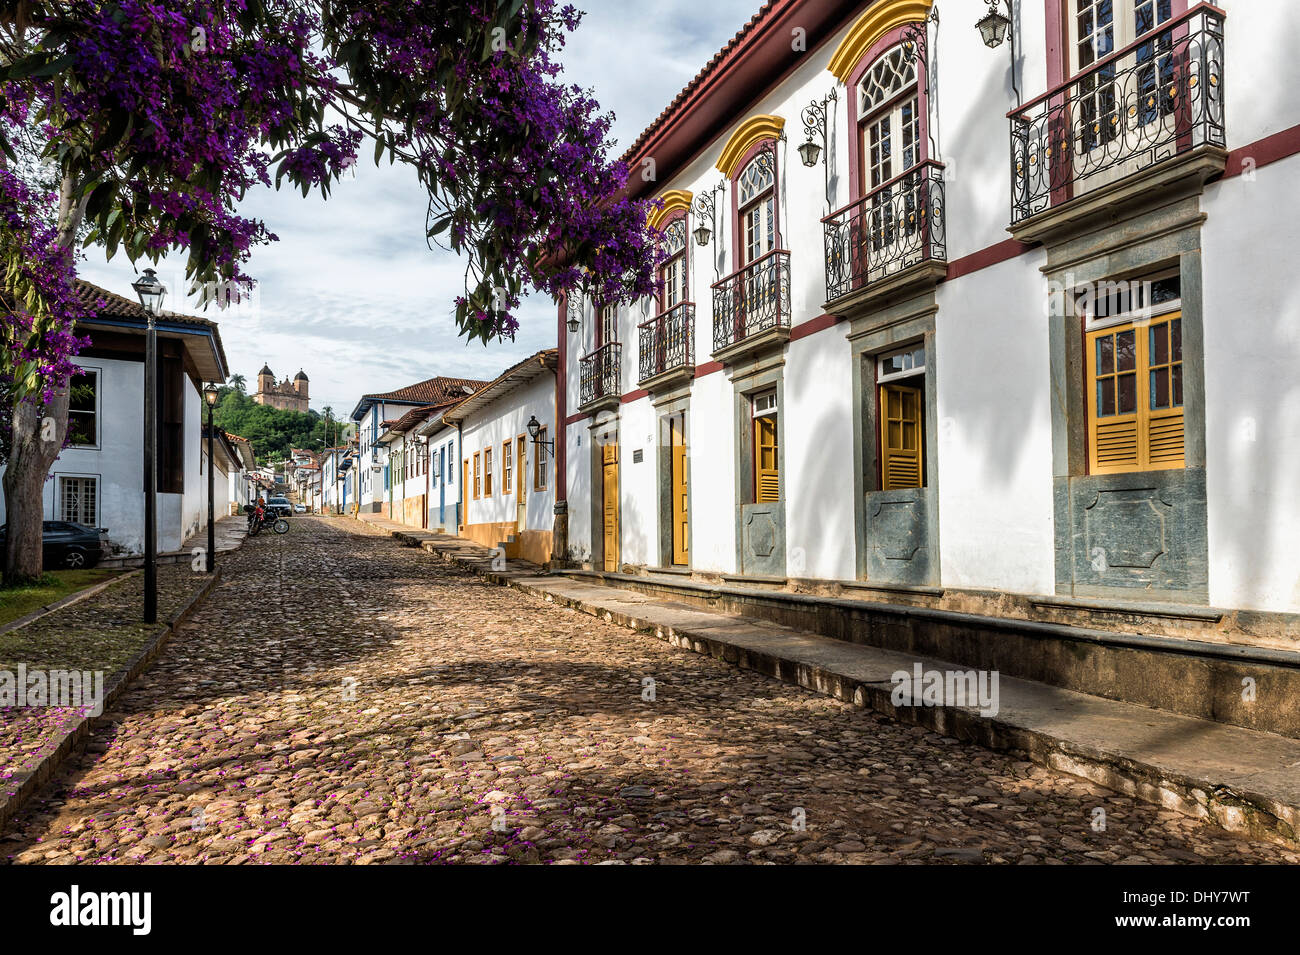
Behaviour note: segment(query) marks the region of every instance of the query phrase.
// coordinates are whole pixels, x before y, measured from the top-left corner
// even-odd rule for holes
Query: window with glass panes
[[[764,146],[751,160],[737,179],[737,200],[739,209],[741,265],[747,265],[776,249],[775,156],[770,146]]]
[[[598,327],[600,337],[597,345],[601,346],[619,341],[618,314],[617,304],[602,306],[601,313],[601,320]]]
[[[1182,321],[1176,278],[1133,286],[1134,290],[1105,300],[1085,314],[1089,468],[1091,473],[1115,473],[1185,467],[1184,399]],[[1115,309],[1117,303],[1128,311]]]
[[[85,369],[71,376],[69,384],[68,439],[70,445],[83,446],[95,446],[99,445],[97,404],[98,374],[97,370]]]
[[[680,216],[669,223],[664,232],[664,253],[668,257],[660,269],[660,277],[663,283],[662,309],[665,313],[687,300],[686,221],[685,216]]]
[[[97,477],[71,477],[59,476],[59,519],[89,526],[97,526]]]
[[[916,61],[904,44],[898,44],[880,56],[863,77],[858,86],[859,127],[860,185],[864,195],[871,194],[870,231],[872,245],[877,250],[895,241],[900,223],[909,234],[917,228],[915,184],[910,178],[898,179],[924,160]],[[895,196],[902,194],[902,208],[895,208]]]
[[[1172,34],[1153,35],[1130,55],[1102,65],[1079,81],[1077,146],[1085,153],[1114,141],[1129,128],[1140,128],[1174,113],[1175,100],[1170,91],[1174,78],[1175,66],[1172,49]],[[1085,72],[1116,51],[1130,46],[1173,19],[1173,0],[1069,0],[1069,75]],[[1117,83],[1117,71],[1137,67],[1134,83]]]

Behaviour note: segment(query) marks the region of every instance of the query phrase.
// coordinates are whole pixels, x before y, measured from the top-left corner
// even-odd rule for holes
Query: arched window
[[[771,143],[765,143],[743,168],[736,180],[736,196],[738,215],[740,266],[745,266],[777,248],[775,177],[775,153]]]
[[[689,298],[687,280],[687,223],[685,213],[673,219],[664,228],[664,247],[665,259],[660,268],[660,277],[663,283],[661,302],[661,312],[668,312]]]
[[[917,79],[917,61],[914,44],[898,43],[875,60],[863,75],[857,86],[859,125],[859,185],[864,195],[905,173],[925,158],[922,136],[921,103]]]

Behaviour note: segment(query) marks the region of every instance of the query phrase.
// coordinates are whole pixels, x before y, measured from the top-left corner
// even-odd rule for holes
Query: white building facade
[[[70,521],[104,529],[114,553],[133,556],[144,551],[144,358],[146,314],[138,303],[82,282],[85,299],[104,303],[93,317],[78,323],[77,334],[89,336],[91,343],[75,360],[79,370],[70,383],[69,443],[56,460],[43,490],[44,519]],[[202,430],[206,412],[202,391],[205,382],[223,382],[228,370],[216,323],[193,317],[166,313],[158,318],[158,451],[157,546],[160,552],[179,550],[188,538],[206,526],[206,481]],[[5,511],[0,493],[0,521]]]
[[[657,300],[609,309],[590,301],[560,302],[560,488],[568,558],[604,571],[662,569],[788,585],[811,580],[910,599],[989,609],[1004,594],[1116,604],[1140,601],[1224,607],[1284,615],[1300,612],[1300,393],[1300,301],[1276,292],[1275,264],[1300,247],[1300,99],[1289,95],[1300,68],[1282,38],[1300,33],[1300,7],[1276,1],[1194,5],[1178,0],[1025,0],[1011,5],[1011,42],[989,49],[972,23],[923,0],[768,5],[628,150],[633,194],[661,199],[654,223],[665,231],[664,293]]]
[[[442,423],[457,427],[460,452],[458,481],[464,503],[456,534],[490,547],[504,546],[506,556],[546,565],[553,557],[554,506],[553,451],[558,351],[550,348],[530,356],[443,414]],[[445,429],[430,436],[431,448],[451,447]]]
[[[356,428],[358,456],[355,471],[355,502],[361,512],[381,514],[390,518],[391,481],[395,479],[381,439],[391,426],[412,410],[425,406],[443,407],[483,386],[484,382],[470,379],[435,377],[391,392],[363,395],[349,417]]]

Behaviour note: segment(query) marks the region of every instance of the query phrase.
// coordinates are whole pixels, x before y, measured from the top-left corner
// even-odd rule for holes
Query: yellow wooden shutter
[[[1176,312],[1145,325],[1124,325],[1089,333],[1086,338],[1086,400],[1088,409],[1089,473],[1119,473],[1143,470],[1179,468],[1184,467],[1184,417],[1182,399],[1181,315]],[[1132,358],[1121,361],[1121,341],[1131,343]]]
[[[882,490],[890,490],[922,487],[923,474],[922,429],[923,402],[921,389],[901,385],[887,384],[880,387],[880,407],[882,464],[881,468]]]
[[[1184,467],[1184,425],[1182,373],[1181,313],[1174,313],[1152,322],[1145,337],[1145,363],[1148,368],[1143,380],[1150,390],[1141,403],[1148,415],[1145,432],[1148,467],[1155,469]]]
[[[762,415],[755,420],[755,503],[764,503],[777,502],[779,498],[779,461],[777,439],[777,421],[775,415]]]

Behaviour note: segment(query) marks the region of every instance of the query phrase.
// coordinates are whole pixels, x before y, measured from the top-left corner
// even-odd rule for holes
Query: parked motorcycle
[[[245,510],[248,516],[248,536],[255,536],[265,527],[269,526],[275,534],[286,534],[289,529],[289,522],[277,513],[260,504],[245,505]]]

